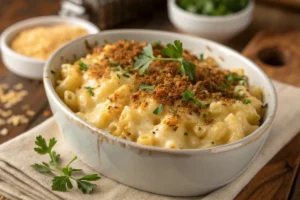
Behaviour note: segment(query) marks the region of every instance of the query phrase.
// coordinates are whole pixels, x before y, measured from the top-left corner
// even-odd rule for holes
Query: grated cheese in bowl
[[[30,57],[45,60],[57,49],[64,44],[79,37],[87,34],[87,30],[81,27],[64,24],[52,26],[44,27],[37,27],[29,29],[22,31],[15,37],[11,43],[11,48],[18,53]]]

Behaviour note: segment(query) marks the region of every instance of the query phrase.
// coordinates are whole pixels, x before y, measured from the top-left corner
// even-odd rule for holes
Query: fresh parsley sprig
[[[247,104],[251,103],[251,100],[247,99],[244,99],[243,102],[243,104]]]
[[[196,78],[195,67],[196,67],[194,63],[190,62],[183,58],[183,51],[182,44],[179,40],[175,40],[173,44],[169,43],[162,51],[164,55],[170,57],[168,58],[158,58],[153,55],[153,48],[151,44],[149,44],[145,47],[143,49],[142,54],[135,58],[134,70],[135,69],[139,69],[140,73],[145,73],[151,63],[152,62],[156,60],[174,61],[180,63],[180,71],[182,75],[184,75],[188,76],[191,80],[195,80]]]
[[[37,147],[33,149],[39,154],[44,155],[49,154],[50,158],[50,164],[43,162],[40,164],[34,163],[36,164],[31,165],[35,170],[41,173],[50,173],[55,175],[52,180],[52,190],[57,191],[65,192],[69,189],[73,189],[73,185],[72,181],[76,181],[78,189],[83,193],[87,194],[93,191],[93,189],[98,186],[89,182],[90,181],[95,181],[101,178],[98,174],[92,174],[86,175],[80,178],[76,178],[71,174],[74,172],[83,171],[80,169],[76,169],[69,166],[77,159],[77,155],[64,167],[58,165],[60,158],[59,154],[52,150],[54,146],[57,142],[55,138],[50,139],[48,146],[46,140],[41,136],[37,136],[35,143]]]
[[[79,70],[82,71],[88,71],[86,70],[90,67],[86,64],[81,60],[80,59],[78,63],[79,65]]]
[[[227,81],[229,82],[240,81],[244,80],[244,77],[237,76],[229,74],[226,74],[225,76]]]
[[[110,62],[110,66],[115,66],[115,67],[119,65],[117,62]]]
[[[152,93],[154,92],[155,86],[153,85],[141,84],[139,87],[140,90],[148,91]]]
[[[93,89],[94,91],[94,88],[89,86],[87,86],[83,88],[86,89],[88,93],[92,96],[94,96],[95,95]]]
[[[198,100],[196,98],[194,94],[191,90],[188,89],[184,91],[184,93],[183,91],[181,95],[182,97],[182,101],[189,101],[189,100],[193,102],[199,107],[203,106],[202,105],[202,103]]]
[[[205,54],[201,53],[198,59],[200,61],[204,61],[204,55]]]
[[[114,72],[118,71],[122,71],[123,70],[121,66],[119,65],[116,67],[111,69],[111,71],[115,71]]]
[[[164,108],[162,104],[160,104],[153,112],[153,114],[157,115],[161,114],[164,110]]]

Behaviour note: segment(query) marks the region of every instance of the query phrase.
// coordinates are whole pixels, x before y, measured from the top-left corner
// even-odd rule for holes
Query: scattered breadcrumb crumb
[[[21,109],[24,110],[28,110],[30,107],[30,105],[28,104],[26,104],[22,106]]]
[[[35,114],[36,113],[32,110],[27,110],[26,113],[28,116],[34,116]]]
[[[2,136],[6,136],[8,133],[8,129],[7,128],[3,128],[0,132],[1,137]]]
[[[13,126],[17,126],[21,124],[25,124],[29,122],[28,118],[24,115],[15,115],[11,116],[11,117],[7,119],[6,123],[8,124],[12,124]]]
[[[18,91],[10,90],[6,93],[2,93],[4,94],[0,95],[0,102],[4,104],[4,108],[8,109],[9,108],[10,108],[23,100],[23,99],[28,93],[28,92],[24,90]]]
[[[49,117],[51,114],[52,113],[48,110],[47,110],[43,112],[43,116],[45,117]]]
[[[14,126],[17,126],[21,124],[25,124],[29,122],[29,119],[25,116],[34,116],[35,112],[31,110],[29,110],[30,106],[30,105],[27,104],[21,107],[22,109],[26,111],[26,115],[22,114],[16,115],[14,115],[12,110],[8,109],[11,108],[21,102],[28,93],[24,88],[23,90],[24,86],[22,83],[18,83],[13,86],[13,89],[9,89],[9,85],[7,84],[0,84],[0,105],[2,105],[4,109],[0,109],[0,121],[0,126],[7,125],[5,124],[10,124]],[[7,128],[3,128],[0,133],[2,135],[6,135],[8,134],[8,130]]]
[[[20,90],[23,89],[23,84],[21,83],[17,83],[19,84],[14,85],[14,89],[16,90]]]

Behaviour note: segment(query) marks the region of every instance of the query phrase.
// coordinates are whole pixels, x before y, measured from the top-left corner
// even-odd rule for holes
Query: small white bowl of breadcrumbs
[[[1,53],[4,64],[11,72],[23,77],[33,79],[42,79],[43,73],[43,68],[48,58],[59,48],[63,45],[73,40],[88,34],[94,34],[100,31],[94,24],[85,20],[71,17],[49,16],[32,18],[14,24],[6,29],[2,34],[0,39]]]

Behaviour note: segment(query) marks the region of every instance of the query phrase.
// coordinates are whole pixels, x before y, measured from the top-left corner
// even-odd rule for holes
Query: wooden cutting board
[[[257,34],[246,47],[243,52],[244,55],[252,60],[268,74],[270,78],[296,86],[300,86],[300,31],[278,31],[270,30],[268,31],[263,31]],[[291,147],[287,146],[280,152],[281,159],[278,159],[278,156],[273,158],[250,182],[240,193],[236,200],[248,199],[253,200],[259,199],[270,200],[278,199],[279,200],[300,200],[300,174],[299,170],[300,160],[300,152],[298,146],[297,148],[289,149]],[[300,143],[299,135],[291,142]],[[299,105],[300,103],[300,96],[299,98]]]
[[[248,57],[255,62],[272,78],[276,80],[294,85],[300,87],[300,31],[279,31],[269,30],[258,33],[250,42],[244,50],[243,54]]]

